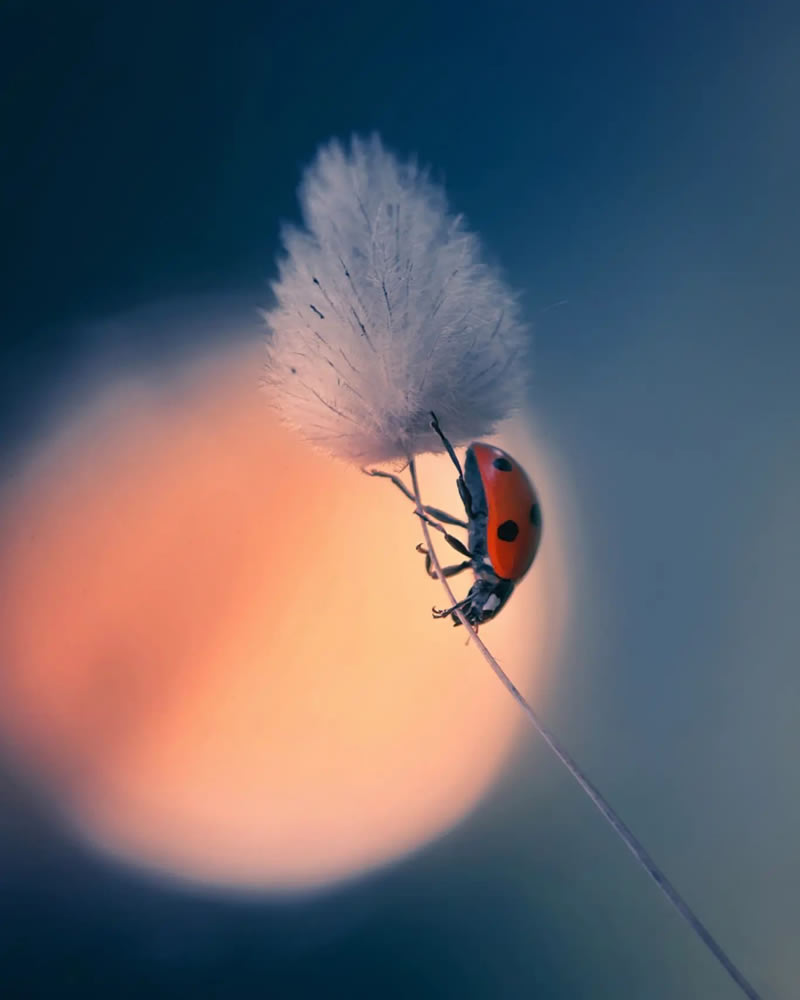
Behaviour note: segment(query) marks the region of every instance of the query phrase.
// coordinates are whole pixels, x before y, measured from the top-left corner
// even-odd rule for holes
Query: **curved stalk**
[[[556,756],[595,805],[628,849],[665,896],[749,1000],[761,1000],[760,996],[658,866],[642,844],[541,719],[502,668],[465,617],[460,608],[456,608],[455,613],[488,664]],[[434,549],[427,523],[420,517],[423,534],[433,567],[452,605],[457,603]],[[422,513],[422,503],[414,457],[409,457],[409,467],[417,513]]]

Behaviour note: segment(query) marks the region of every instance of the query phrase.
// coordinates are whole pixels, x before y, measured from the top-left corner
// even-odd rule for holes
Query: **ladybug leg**
[[[362,469],[364,473],[371,476],[390,479],[399,490],[412,502],[416,503],[414,496],[398,476],[379,470]],[[432,517],[447,524],[460,527],[467,529],[468,525],[466,521],[461,520],[437,508],[425,505],[422,509]]]
[[[471,597],[469,596],[447,609],[442,609],[432,608],[432,615],[435,619],[439,619],[447,617],[451,615],[457,610],[462,610],[471,603]]]
[[[472,554],[466,546],[458,539],[451,535],[438,523],[419,511],[414,511],[419,517],[436,530],[443,534],[446,542],[457,551],[463,555],[473,558]]]
[[[447,524],[460,527],[466,530],[469,527],[468,522],[457,518],[437,508],[427,505],[423,506],[424,512],[437,520]]]
[[[459,564],[443,567],[442,570],[444,576],[449,578],[471,567],[473,562],[468,559]],[[430,554],[421,543],[416,546],[417,551],[426,556],[425,567],[429,576],[436,579],[437,575],[432,566]]]
[[[451,444],[442,431],[435,413],[431,410],[431,426],[440,438],[458,472],[457,487],[469,519],[474,519],[474,514],[471,495],[465,483],[463,469]]]
[[[362,472],[369,476],[389,479],[408,499],[415,503],[415,497],[399,477],[393,474],[381,470],[362,468]]]

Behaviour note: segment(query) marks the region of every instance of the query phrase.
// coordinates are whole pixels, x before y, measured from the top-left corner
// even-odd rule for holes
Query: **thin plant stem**
[[[455,608],[455,613],[487,663],[535,727],[546,743],[598,809],[642,867],[681,916],[719,962],[744,995],[753,1000],[761,1000],[760,996],[682,897],[642,844],[541,719],[499,664],[459,608]],[[427,523],[420,517],[423,536],[435,571],[452,605],[457,603],[434,549]],[[409,466],[417,512],[421,514],[423,509],[414,457],[409,457]]]

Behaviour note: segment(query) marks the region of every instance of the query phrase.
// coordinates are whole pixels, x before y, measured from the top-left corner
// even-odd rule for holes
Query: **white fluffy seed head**
[[[430,411],[435,411],[446,434],[456,444],[484,436],[518,404],[526,379],[528,331],[520,319],[516,297],[482,258],[478,238],[465,229],[462,219],[448,214],[444,193],[412,162],[399,162],[375,137],[366,141],[354,138],[348,151],[335,141],[322,148],[306,173],[299,191],[305,230],[287,226],[282,236],[287,254],[279,261],[279,278],[273,285],[276,304],[263,314],[269,328],[265,384],[283,419],[314,443],[336,456],[361,463],[403,459],[413,454],[441,450],[440,440],[430,429]]]

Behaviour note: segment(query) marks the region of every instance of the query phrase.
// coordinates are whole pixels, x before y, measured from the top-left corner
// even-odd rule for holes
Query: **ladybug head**
[[[461,608],[464,615],[472,626],[480,625],[494,618],[504,606],[514,590],[514,582],[496,578],[492,579],[477,578],[472,586]],[[451,616],[455,626],[462,624],[455,612]]]

